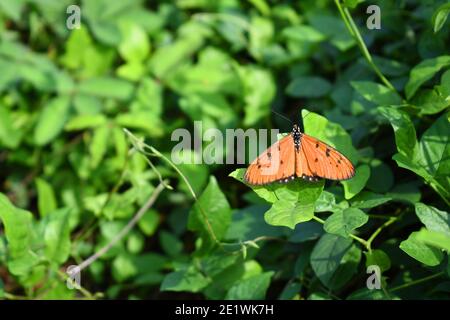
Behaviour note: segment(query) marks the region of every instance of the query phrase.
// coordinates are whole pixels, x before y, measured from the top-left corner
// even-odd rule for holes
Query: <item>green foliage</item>
[[[82,16],[80,28],[68,29],[66,25],[68,1],[0,1],[0,274],[0,299],[116,299],[175,299],[448,299],[450,236],[450,51],[449,4],[445,1],[374,1],[382,9],[381,30],[366,28],[368,2],[357,0],[334,1],[227,1],[123,1],[93,0],[79,2]],[[310,182],[298,179],[288,183],[251,186],[243,182],[246,164],[204,163],[203,152],[211,152],[212,141],[192,142],[179,156],[184,162],[178,165],[171,153],[178,141],[171,134],[180,128],[199,133],[194,121],[200,121],[204,132],[211,128],[223,133],[232,128],[277,128],[286,133],[292,128],[270,110],[284,114],[294,122],[302,122],[305,132],[342,152],[356,167],[356,175],[350,180]],[[69,289],[66,284],[67,267],[81,265],[81,289]],[[381,272],[381,290],[367,289],[367,268],[376,265]],[[242,150],[228,150],[224,139],[220,153],[226,156]]]

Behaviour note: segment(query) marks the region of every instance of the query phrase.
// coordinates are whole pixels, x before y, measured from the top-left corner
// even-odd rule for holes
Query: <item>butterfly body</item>
[[[316,181],[322,178],[333,180],[346,180],[352,178],[355,173],[354,167],[350,160],[338,151],[325,143],[300,131],[298,126],[294,125],[291,133],[272,145],[251,163],[244,176],[244,180],[251,185],[263,185],[275,182],[287,183],[298,177],[310,181]]]

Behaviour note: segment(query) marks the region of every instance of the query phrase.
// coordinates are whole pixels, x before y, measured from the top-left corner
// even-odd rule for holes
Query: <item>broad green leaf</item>
[[[345,195],[345,199],[351,199],[361,191],[365,186],[370,177],[371,172],[369,166],[365,164],[358,166],[355,170],[355,176],[348,180],[341,182],[344,188]]]
[[[347,250],[342,259],[339,266],[333,275],[328,285],[331,290],[337,290],[341,288],[354,278],[358,271],[358,268],[360,264],[362,253],[362,251],[358,245],[352,244],[349,250]]]
[[[119,52],[123,59],[129,62],[141,62],[146,58],[150,51],[150,43],[149,38],[145,32],[138,24],[129,21],[125,21],[119,24],[122,37],[121,43],[120,43],[118,48]]]
[[[350,248],[353,240],[326,233],[322,236],[315,246],[311,254],[310,260],[313,271],[323,284],[327,286],[329,285],[332,278],[339,266],[343,257]]]
[[[188,58],[196,52],[202,45],[204,41],[202,33],[193,34],[186,35],[169,44],[156,48],[156,51],[154,52],[150,61],[150,70],[157,78],[161,78],[163,79],[169,76]]]
[[[106,123],[107,119],[104,115],[100,114],[84,114],[72,118],[68,121],[65,127],[65,130],[68,131],[83,130],[91,128],[95,128],[100,126]]]
[[[375,249],[370,252],[365,252],[366,260],[366,267],[367,267],[371,265],[375,265],[379,267],[382,273],[383,272],[389,270],[391,266],[391,262],[389,256],[383,251],[379,249]]]
[[[139,219],[138,225],[140,229],[146,236],[150,236],[154,234],[157,228],[160,221],[159,215],[157,211],[153,210],[148,210],[144,215],[140,220]]]
[[[285,226],[294,229],[295,225],[301,222],[308,221],[313,219],[315,202],[319,197],[324,185],[323,181],[316,183],[298,180],[294,180],[284,188],[280,188],[276,193],[279,200],[273,203],[272,207],[266,212],[264,218],[268,224],[276,226]]]
[[[385,86],[374,82],[364,81],[354,81],[350,83],[356,91],[360,94],[367,100],[374,103],[378,106],[389,105],[396,105],[400,104],[402,100],[400,96],[396,91]]]
[[[140,253],[143,249],[145,244],[145,240],[144,236],[140,233],[138,232],[131,232],[127,237],[126,242],[126,246],[128,251],[132,254],[136,254]]]
[[[423,228],[418,232],[417,233],[416,238],[417,240],[422,242],[429,246],[432,246],[432,249],[439,249],[446,250],[448,254],[449,252],[450,254],[450,237],[448,234],[440,232],[428,230]],[[441,253],[443,252],[439,251],[437,252]]]
[[[260,197],[270,203],[275,203],[278,199],[276,194],[276,190],[282,186],[280,185],[270,185],[266,186],[250,186],[255,193]],[[229,176],[234,178],[239,181],[244,183],[243,178],[246,171],[246,169],[242,168],[238,169],[236,169],[236,170],[229,174]]]
[[[291,300],[298,296],[302,287],[302,284],[298,282],[294,281],[290,282],[288,282],[281,293],[280,294],[278,298],[280,300]]]
[[[407,240],[402,241],[400,244],[400,248],[406,253],[413,258],[426,265],[431,266],[439,265],[443,258],[443,254],[440,250],[430,246],[419,240],[418,236],[419,232],[414,232],[410,234]]]
[[[230,300],[261,300],[265,298],[266,292],[270,284],[270,281],[274,273],[275,272],[269,271],[271,272],[265,272],[261,274],[255,275],[246,279],[239,281],[230,288],[226,295],[225,299]]]
[[[435,114],[440,112],[450,106],[450,101],[444,95],[446,88],[450,88],[450,84],[446,85],[441,85],[440,90],[436,89],[424,89],[419,91],[411,100],[411,104],[417,106],[420,110],[420,114],[424,115],[431,114]],[[446,72],[450,75],[450,70]]]
[[[45,255],[51,263],[63,264],[69,257],[71,248],[70,231],[70,222],[71,208],[64,208],[51,212],[46,215],[44,235],[45,249]]]
[[[420,202],[415,204],[415,210],[416,214],[420,220],[426,227],[428,230],[433,231],[444,233],[450,236],[450,217],[448,213],[444,211],[439,210],[431,206],[428,206]]]
[[[173,272],[166,275],[161,285],[160,290],[163,291],[179,291],[198,292],[210,284],[211,279],[207,278],[198,270],[193,266],[186,266],[178,270]]]
[[[159,234],[159,238],[161,246],[165,253],[169,256],[174,258],[180,255],[183,249],[183,244],[176,236],[171,233],[165,231],[161,231]]]
[[[356,208],[348,208],[343,210],[336,212],[329,216],[325,222],[324,226],[324,230],[329,233],[339,235],[347,239],[352,232],[352,231],[368,222],[368,215],[361,210]]]
[[[272,74],[269,70],[258,67],[238,67],[237,69],[239,77],[241,81],[245,104],[244,107],[245,114],[244,121],[244,126],[251,126],[255,124],[270,113],[270,107],[273,99],[274,99],[276,91],[276,87],[274,78]]]
[[[16,128],[11,112],[5,107],[0,103],[0,143],[9,148],[15,149],[20,143],[21,139],[23,135],[20,128]]]
[[[134,92],[135,88],[133,84],[127,81],[121,79],[110,77],[98,77],[94,78],[86,79],[80,82],[77,89],[79,93],[98,97],[107,98],[112,98],[125,101],[130,99]]]
[[[164,131],[160,118],[154,117],[151,113],[144,111],[139,111],[137,112],[123,113],[116,115],[115,122],[119,125],[128,128],[132,128],[144,130],[147,134],[153,137],[158,137],[162,135]]]
[[[286,93],[291,96],[295,97],[299,97],[312,98],[321,97],[327,95],[331,88],[331,84],[327,80],[323,78],[311,76],[301,76],[293,79],[289,84],[286,89]]]
[[[443,68],[450,66],[450,56],[443,55],[438,57],[424,60],[413,68],[410,73],[410,77],[405,89],[407,99],[410,99],[416,92],[418,88],[422,85],[428,80],[432,78],[437,72]]]
[[[381,114],[390,122],[394,130],[395,134],[395,139],[398,151],[402,154],[411,159],[413,159],[417,153],[418,147],[415,128],[409,117],[405,112],[395,108],[391,107],[379,107],[378,109]]]
[[[355,208],[366,209],[376,207],[385,203],[391,200],[392,200],[392,198],[387,196],[366,191],[362,191],[356,196],[352,198],[351,202],[351,206]]]
[[[30,212],[14,207],[9,200],[4,194],[0,193],[0,218],[4,227],[4,233],[8,242],[8,256],[7,265],[11,274],[18,276],[27,275],[39,260],[38,256],[32,251],[32,215]]]
[[[57,208],[57,204],[53,188],[48,182],[40,178],[36,178],[36,185],[38,197],[38,207],[41,218],[53,211]]]
[[[109,125],[104,125],[94,129],[92,140],[89,146],[89,150],[91,158],[90,159],[90,164],[91,168],[96,168],[100,164],[104,157],[106,153],[110,139],[111,131]]]
[[[291,26],[284,29],[283,28],[282,35],[285,37],[295,41],[306,42],[320,42],[326,39],[325,35],[320,32],[314,28],[310,26],[304,25],[297,25],[295,26]]]
[[[222,192],[214,176],[211,176],[208,185],[193,207],[189,214],[188,229],[192,231],[198,231],[203,241],[202,248],[205,250],[209,250],[216,244],[215,241],[220,241],[225,235],[229,225],[231,222],[231,211],[230,206],[226,198]]]
[[[114,279],[119,282],[122,282],[136,275],[138,271],[136,266],[133,260],[133,255],[126,253],[121,253],[115,257],[112,263],[112,274]]]
[[[450,176],[450,123],[445,113],[437,120],[434,123],[422,136],[420,140],[420,154],[422,162],[431,176]]]
[[[34,133],[34,140],[37,145],[41,146],[46,144],[53,140],[57,136],[58,136],[63,129],[69,113],[70,107],[70,98],[67,96],[61,96],[53,99],[45,106],[43,110],[40,114]]]
[[[437,33],[444,25],[450,12],[450,3],[446,3],[444,4],[443,4],[437,9],[433,15],[432,20],[433,27],[434,33]]]
[[[277,237],[282,236],[284,233],[282,228],[272,226],[267,224],[264,219],[263,213],[268,209],[268,205],[254,205],[237,210],[235,210],[232,215],[232,222],[227,232],[225,239],[237,241],[243,241],[252,240],[260,236]]]

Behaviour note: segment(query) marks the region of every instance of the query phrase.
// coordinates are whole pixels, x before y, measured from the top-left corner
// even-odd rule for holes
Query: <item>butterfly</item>
[[[300,131],[299,125],[294,124],[292,132],[275,143],[266,150],[251,163],[244,176],[244,181],[251,185],[263,185],[278,182],[286,183],[293,180],[297,177],[310,181],[318,181],[319,177],[331,180],[346,180],[352,178],[355,174],[355,170],[351,161],[338,151],[325,143]]]

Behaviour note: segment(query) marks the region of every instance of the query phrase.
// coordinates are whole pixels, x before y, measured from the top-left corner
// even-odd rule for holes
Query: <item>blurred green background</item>
[[[0,0],[0,299],[73,299],[77,298],[176,299],[341,299],[448,298],[450,289],[448,257],[449,244],[450,154],[448,112],[450,101],[450,31],[447,19],[450,7],[446,1],[336,1],[242,0],[112,1]],[[170,140],[174,128],[193,129],[193,122],[200,119],[206,128],[279,128],[283,133],[291,130],[290,124],[269,112],[275,109],[297,122],[303,107],[317,114],[304,122],[307,131],[352,155],[360,174],[349,184],[320,184],[313,196],[302,183],[278,191],[310,196],[307,210],[325,220],[325,231],[317,220],[291,224],[263,216],[269,208],[276,218],[286,211],[270,197],[271,188],[252,190],[235,179],[242,173],[235,165],[179,165],[188,185],[166,160],[131,152],[133,139],[124,134],[124,127],[168,158],[175,143]],[[70,290],[65,284],[66,267],[80,263],[113,239],[155,190],[161,174],[175,190],[165,190],[125,238],[81,273],[81,290]],[[384,290],[366,290],[366,265],[380,264]],[[375,3],[381,10],[381,29],[368,30],[366,7]],[[81,8],[80,28],[68,29],[66,20],[77,21],[67,9],[73,3]],[[201,208],[205,209],[215,234],[225,246],[211,244]],[[359,239],[377,238],[368,246],[348,235],[357,227]],[[432,234],[411,234],[421,229]],[[191,189],[200,200],[200,205],[193,199]]]

